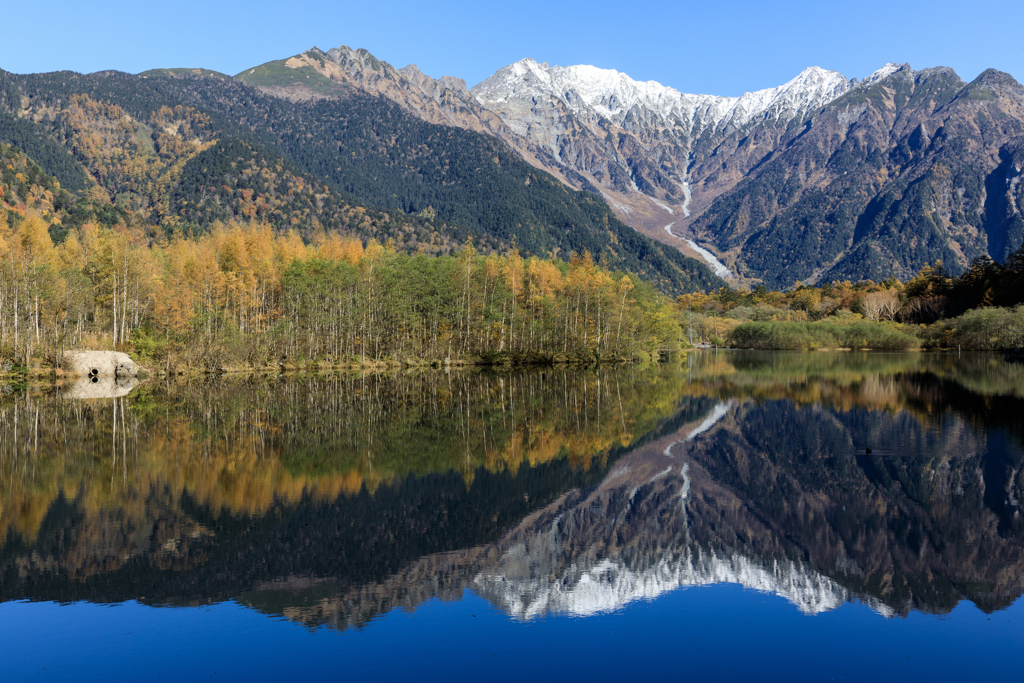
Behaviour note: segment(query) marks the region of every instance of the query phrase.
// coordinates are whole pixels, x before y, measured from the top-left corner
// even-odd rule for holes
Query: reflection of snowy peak
[[[639,82],[620,72],[583,65],[564,67],[539,64],[532,59],[524,59],[502,69],[472,89],[472,93],[483,106],[499,110],[514,100],[526,102],[549,98],[561,100],[575,113],[590,118],[595,114],[620,126],[632,111],[645,111],[655,115],[660,123],[681,125],[692,130],[715,129],[728,124],[739,127],[752,121],[773,118],[788,120],[800,117],[818,109],[850,89],[852,83],[837,72],[814,67],[807,68],[795,78],[783,85],[734,97],[686,94],[653,81]]]
[[[552,577],[514,578],[501,574],[482,573],[473,581],[477,592],[501,609],[518,618],[527,619],[547,614],[565,614],[575,616],[588,616],[617,609],[636,600],[653,598],[678,588],[723,583],[736,583],[748,588],[784,597],[807,615],[837,608],[851,597],[845,589],[830,579],[789,560],[766,563],[746,557],[738,553],[721,554],[696,548],[685,548],[679,553],[669,552],[646,568],[638,571],[621,561],[603,560],[592,566],[570,566],[563,574]]]
[[[896,612],[875,599],[861,597],[803,562],[772,549],[774,532],[749,515],[742,505],[707,477],[706,471],[692,463],[692,455],[733,425],[738,407],[732,400],[716,404],[700,423],[693,423],[673,436],[641,448],[608,475],[600,487],[589,495],[567,500],[566,504],[507,536],[505,549],[495,563],[481,569],[472,582],[473,589],[500,609],[522,620],[549,614],[584,616],[615,610],[637,600],[653,598],[679,588],[730,582],[785,598],[807,615],[834,609],[856,597],[887,617]],[[764,543],[764,555],[752,547],[737,547],[736,541],[752,535]],[[716,520],[712,534],[700,518],[710,516]],[[709,511],[708,500],[722,508]]]
[[[339,587],[339,594],[325,598],[324,587],[311,586],[310,597],[284,614],[305,623],[345,628],[362,624],[373,615],[400,607],[412,608],[430,598],[457,599],[467,587],[513,618],[527,620],[550,614],[582,617],[605,613],[682,588],[728,583],[784,598],[804,614],[814,615],[856,600],[888,618],[915,609],[945,613],[963,597],[961,586],[984,577],[999,577],[970,598],[978,604],[1002,609],[1021,595],[1021,558],[1019,536],[1000,537],[995,519],[982,500],[986,482],[974,453],[986,451],[975,432],[957,418],[947,417],[942,430],[933,430],[908,412],[830,410],[823,405],[849,400],[848,385],[823,383],[815,393],[824,403],[805,407],[791,401],[691,398],[665,429],[621,458],[594,489],[570,490],[549,505],[532,512],[493,544],[426,556],[379,582]],[[900,406],[902,393],[919,398],[924,380],[910,373],[902,380],[862,377],[860,389],[871,405]],[[910,545],[889,531],[895,524],[954,531],[947,538],[962,538],[959,520],[968,520],[978,532],[960,540]],[[908,501],[902,481],[926,483],[933,509],[959,516],[936,519],[917,501]],[[906,468],[892,484],[872,483],[863,467],[895,462]],[[855,444],[891,444],[908,458],[879,455],[864,459]],[[730,378],[711,391],[727,396],[734,390]],[[272,596],[251,598],[253,604],[275,603]],[[979,566],[979,551],[997,559]],[[734,377],[716,368],[715,378]],[[719,365],[709,354],[703,362]],[[1018,500],[1010,488],[1007,500]]]

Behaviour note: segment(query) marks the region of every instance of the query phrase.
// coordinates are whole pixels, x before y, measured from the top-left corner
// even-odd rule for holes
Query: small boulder
[[[121,352],[109,351],[77,350],[64,353],[64,371],[84,377],[133,377],[139,374],[143,369],[126,354]]]

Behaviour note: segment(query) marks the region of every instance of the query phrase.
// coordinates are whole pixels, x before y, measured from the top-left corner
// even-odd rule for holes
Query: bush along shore
[[[682,295],[676,299],[681,325],[687,340],[696,345],[712,345],[751,349],[814,350],[838,349],[894,351],[924,349],[950,349],[993,351],[1024,348],[1024,247],[1018,248],[1003,265],[979,256],[968,270],[955,278],[947,273],[941,262],[927,266],[906,284],[894,279],[883,282],[835,282],[812,286],[800,286],[784,293],[759,287],[747,292],[724,288],[712,293]]]

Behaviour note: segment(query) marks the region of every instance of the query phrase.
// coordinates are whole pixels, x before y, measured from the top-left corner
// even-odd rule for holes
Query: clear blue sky
[[[526,0],[498,3],[383,0],[294,2],[186,0],[160,4],[119,0],[28,2],[5,2],[0,50],[0,68],[20,73],[68,69],[82,72],[109,69],[137,72],[156,67],[200,66],[232,74],[267,61],[288,57],[316,45],[324,49],[341,45],[364,48],[398,68],[412,62],[434,78],[446,74],[465,78],[471,86],[504,65],[528,56],[557,65],[587,64],[620,70],[639,80],[655,80],[686,92],[731,95],[781,84],[807,66],[818,65],[860,79],[888,61],[908,62],[916,69],[939,65],[953,67],[967,81],[991,66],[1024,80],[1024,0],[987,0],[983,2],[899,0],[825,3],[802,0],[693,2],[656,0],[630,5],[620,1],[567,2]]]

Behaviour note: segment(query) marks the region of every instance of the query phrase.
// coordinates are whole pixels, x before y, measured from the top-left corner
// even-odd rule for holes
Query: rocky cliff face
[[[785,85],[736,97],[685,94],[655,82],[636,82],[623,73],[586,66],[554,67],[527,59],[504,68],[471,90],[479,104],[498,113],[514,132],[542,144],[556,159],[588,175],[600,188],[621,193],[639,192],[678,208],[685,216],[693,199],[687,190],[693,165],[712,154],[728,136],[755,127],[786,129],[792,120],[799,121],[850,89],[851,85],[841,74],[812,66]]]
[[[496,112],[514,131],[546,148],[558,162],[577,171],[606,198],[626,222],[650,236],[692,252],[695,247],[686,225],[719,195],[733,188],[751,169],[775,149],[783,137],[826,104],[848,91],[854,84],[837,72],[811,67],[783,86],[732,97],[686,94],[654,82],[639,83],[619,72],[586,66],[557,67],[525,60],[504,68],[471,90],[481,105]]]

